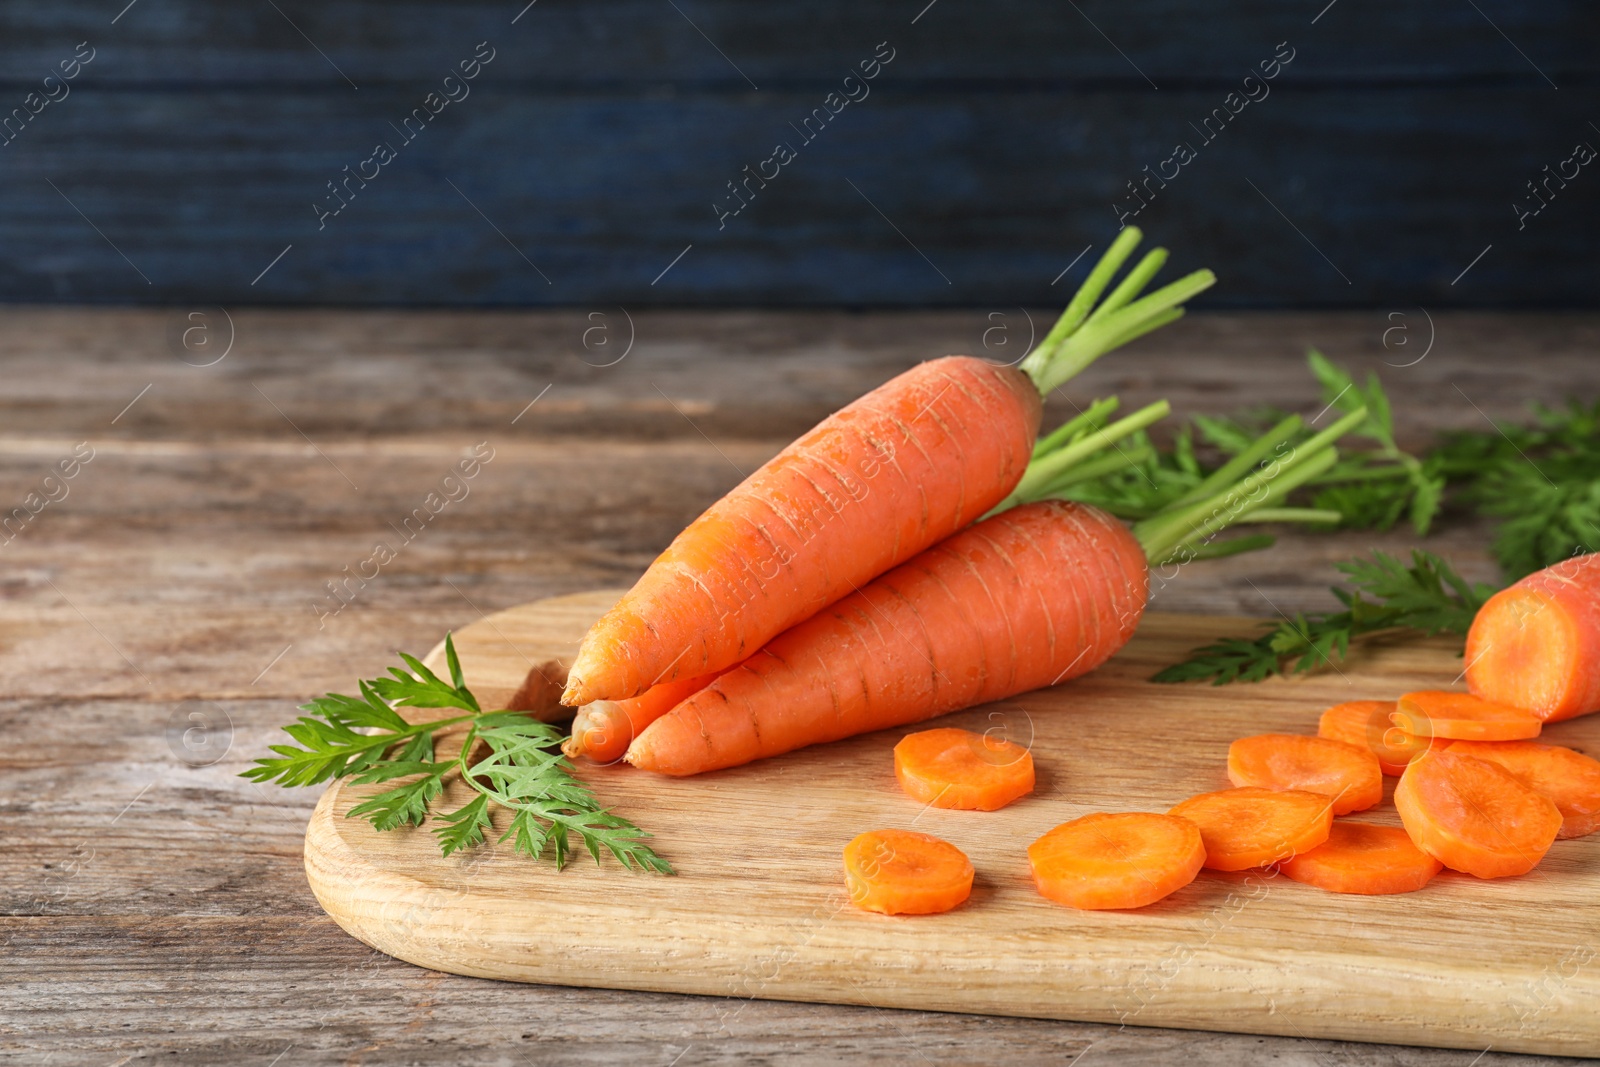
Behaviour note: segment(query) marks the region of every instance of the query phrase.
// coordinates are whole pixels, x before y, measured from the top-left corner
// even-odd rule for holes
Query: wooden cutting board
[[[1338,896],[1261,872],[1202,875],[1165,901],[1135,912],[1080,912],[1044,901],[1030,883],[1025,846],[1055,825],[1093,811],[1164,810],[1190,794],[1226,787],[1225,753],[1232,738],[1269,731],[1314,733],[1319,711],[1332,703],[1455,684],[1462,665],[1446,641],[1366,645],[1344,666],[1309,677],[1230,687],[1152,685],[1144,679],[1206,639],[1255,632],[1249,620],[1149,614],[1132,644],[1093,676],[938,720],[1030,744],[1039,770],[1037,793],[995,814],[924,809],[896,787],[890,752],[901,731],[877,733],[694,779],[670,780],[622,766],[580,768],[600,796],[656,835],[655,847],[679,870],[675,877],[626,873],[610,860],[597,868],[585,853],[564,871],[514,855],[507,844],[444,860],[426,830],[379,833],[343,814],[373,787],[330,786],[308,825],[305,854],[309,883],[323,907],[351,935],[395,957],[436,970],[515,981],[824,1002],[1600,1057],[1600,835],[1557,843],[1533,874],[1492,883],[1446,871],[1421,893],[1388,897]],[[844,898],[840,850],[859,831],[910,827],[948,839],[969,854],[978,873],[971,901],[944,916],[888,917],[857,911]],[[584,630],[619,594],[608,590],[540,601],[483,618],[455,634],[467,680],[485,706],[540,699],[529,670],[572,655]],[[1600,754],[1600,716],[1550,726],[1545,739]],[[1389,801],[1358,819],[1399,825]]]

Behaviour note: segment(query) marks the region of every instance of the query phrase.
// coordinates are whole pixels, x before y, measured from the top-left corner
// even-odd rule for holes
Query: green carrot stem
[[[1039,439],[1034,448],[1033,457],[1037,458],[1055,449],[1075,435],[1089,427],[1099,425],[1102,420],[1120,407],[1120,401],[1115,396],[1094,401],[1088,408],[1047,435]]]
[[[1257,510],[1284,496],[1337,461],[1337,450],[1326,446],[1313,456],[1302,460],[1291,469],[1285,464],[1276,474],[1257,481],[1250,489],[1245,487],[1257,476],[1241,481],[1233,490],[1205,502],[1210,507],[1202,513],[1188,508],[1181,516],[1185,521],[1180,525],[1170,523],[1150,529],[1142,529],[1143,523],[1134,525],[1135,533],[1151,560],[1167,560],[1181,548],[1203,542]]]
[[[1174,505],[1139,523],[1134,530],[1147,549],[1159,548],[1164,559],[1173,547],[1197,536],[1196,532],[1216,515],[1224,515],[1227,519],[1212,531],[1219,530],[1244,512],[1236,510],[1238,501],[1257,496],[1249,510],[1271,505],[1287,494],[1284,485],[1296,486],[1328,469],[1337,458],[1330,448],[1334,441],[1365,418],[1366,411],[1365,407],[1347,415],[1316,435],[1292,447],[1289,457],[1273,460],[1221,492],[1191,503]],[[1307,474],[1305,470],[1313,464],[1316,468]]]
[[[1144,335],[1178,320],[1184,316],[1185,312],[1184,308],[1172,308],[1141,320],[1105,345],[1105,351],[1108,352],[1121,347]]]
[[[1032,377],[1042,394],[1046,394],[1080,372],[1105,353],[1141,334],[1146,323],[1166,314],[1183,302],[1214,284],[1215,276],[1210,270],[1200,270],[1174,282],[1068,335],[1046,355],[1036,352],[1023,361],[1022,368]],[[1169,314],[1164,321],[1172,321]]]
[[[1091,324],[1121,309],[1135,299],[1168,259],[1168,251],[1164,248],[1156,248],[1151,251],[1125,276],[1123,280],[1092,313],[1086,321]]]
[[[1071,468],[1034,494],[1033,499],[1043,499],[1057,496],[1071,486],[1147,462],[1157,453],[1151,445],[1140,445],[1126,449],[1118,448],[1104,455],[1087,460]]]
[[[1303,423],[1299,415],[1289,415],[1202,481],[1195,487],[1172,502],[1173,507],[1179,506],[1209,497],[1245,475],[1267,456],[1271,451],[1298,433]]]
[[[1170,412],[1170,404],[1162,399],[1072,443],[1032,461],[1014,491],[996,507],[996,511],[1037,498],[1037,493],[1070,467],[1117,441],[1160,420]]]
[[[1236,521],[1240,523],[1305,523],[1309,524],[1336,523],[1343,519],[1343,514],[1337,510],[1313,508],[1281,507],[1259,507]]]
[[[1021,369],[1038,381],[1035,369],[1049,362],[1055,349],[1082,324],[1110,280],[1142,239],[1142,232],[1136,227],[1127,227],[1119,235],[1100,259],[1077,291],[1066,309],[1034,352],[1022,362]]]

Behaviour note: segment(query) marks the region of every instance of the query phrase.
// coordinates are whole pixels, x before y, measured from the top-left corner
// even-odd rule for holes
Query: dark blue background
[[[1175,252],[1174,270],[1209,264],[1223,277],[1210,306],[1461,305],[1592,308],[1600,295],[1600,165],[1590,164],[1520,231],[1513,204],[1582,140],[1600,149],[1600,13],[1592,3],[1491,0],[1181,3],[1166,0],[813,2],[729,0],[538,0],[438,3],[361,0],[76,0],[1,4],[0,112],[14,107],[85,39],[96,52],[63,99],[46,107],[0,153],[0,301],[504,305],[609,302],[727,305],[1057,304],[1094,255],[1051,284],[1086,246],[1105,247],[1126,182],[1164,157],[1283,40],[1296,59],[1136,220]],[[482,40],[496,51],[466,99],[451,105],[322,231],[311,206],[345,167],[363,159]],[[790,130],[885,40],[895,60],[808,146]],[[768,157],[781,139],[801,154],[720,232],[713,207],[742,168]]]

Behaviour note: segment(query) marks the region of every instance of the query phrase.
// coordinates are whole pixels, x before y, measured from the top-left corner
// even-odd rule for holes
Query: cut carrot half
[[[1283,862],[1281,869],[1290,879],[1336,893],[1375,895],[1407,893],[1423,888],[1443,866],[1438,860],[1419,849],[1403,829],[1351,822],[1334,822],[1326,843]]]
[[[1033,791],[1035,780],[1033,759],[1028,749],[1010,741],[958,728],[936,728],[906,735],[894,748],[894,770],[903,790],[914,799],[938,808],[993,811]]]
[[[1351,744],[1367,749],[1375,755],[1384,774],[1398,777],[1409,762],[1427,748],[1426,742],[1394,728],[1392,716],[1396,710],[1396,701],[1363,700],[1337,704],[1323,712],[1319,721],[1318,736]]]
[[[1392,720],[1399,729],[1418,738],[1497,741],[1527,739],[1538,735],[1542,727],[1540,717],[1523,709],[1492,703],[1467,693],[1436,690],[1425,690],[1405,694],[1399,700]]]
[[[1169,814],[1190,820],[1198,826],[1207,852],[1204,867],[1231,872],[1277,863],[1322,844],[1328,837],[1333,813],[1329,798],[1312,792],[1245,787],[1206,793],[1187,799],[1170,810]]]
[[[1557,839],[1581,837],[1600,829],[1600,761],[1565,747],[1526,741],[1494,742],[1459,741],[1452,744],[1451,751],[1495,763],[1553,802],[1562,815],[1563,823]]]
[[[866,832],[853,839],[844,849],[846,884],[851,902],[865,909],[886,914],[928,914],[948,911],[965,901],[970,894],[975,871],[965,854],[951,844],[933,836],[911,831],[889,829]]]
[[[1138,908],[1160,900],[1193,881],[1205,862],[1206,852],[1198,826],[1184,818],[1156,813],[1093,813],[1054,828],[1028,846],[1028,857],[1037,889],[1048,899],[1077,908],[1097,910]]]
[[[1228,777],[1235,786],[1283,790],[1299,790],[1324,795],[1332,800],[1332,814],[1336,816],[1373,807],[1383,799],[1382,771],[1376,756],[1361,746],[1327,738],[1285,734],[1266,734],[1235,740],[1228,750]]]
[[[1600,710],[1600,552],[1566,559],[1526,577],[1491,597],[1477,613],[1466,638],[1466,681],[1472,692],[1489,700],[1529,709],[1546,721],[1561,720]]]
[[[1483,879],[1524,874],[1538,864],[1562,827],[1562,816],[1556,805],[1497,764],[1461,753],[1453,746],[1412,762],[1396,787],[1394,800],[1407,833],[1418,847],[1451,868]]]

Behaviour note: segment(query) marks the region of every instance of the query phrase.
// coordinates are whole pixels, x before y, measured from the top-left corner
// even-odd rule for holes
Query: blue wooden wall
[[[731,305],[1054,304],[1126,217],[1175,250],[1175,267],[1213,266],[1223,278],[1210,306],[1594,306],[1599,296],[1600,166],[1582,158],[1600,145],[1600,9],[1578,0],[1333,0],[1184,3],[1173,0],[917,0],[784,3],[733,0],[560,0],[430,3],[402,0],[8,0],[0,8],[0,301],[488,305],[612,303]]]

